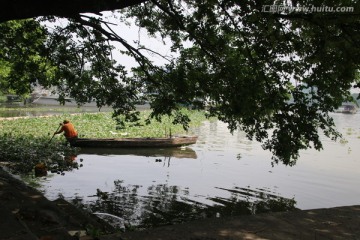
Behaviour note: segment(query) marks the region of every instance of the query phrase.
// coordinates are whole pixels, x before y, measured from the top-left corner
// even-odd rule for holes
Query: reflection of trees
[[[209,199],[221,205],[213,207],[212,209],[224,216],[231,216],[249,214],[255,214],[267,212],[273,212],[288,211],[295,210],[296,201],[294,199],[290,199],[284,198],[268,192],[264,189],[254,190],[248,188],[244,188],[234,187],[234,189],[217,188],[219,189],[227,191],[231,193],[231,197],[227,199],[218,197]]]
[[[124,219],[128,223],[132,225],[138,225],[140,212],[142,208],[141,205],[142,204],[137,194],[138,190],[141,186],[135,185],[122,186],[123,181],[119,180],[114,181],[115,189],[110,193],[101,191],[100,189],[97,189],[97,194],[94,196],[98,198],[93,202],[91,202],[88,206],[92,212],[100,212],[107,213],[118,216]]]
[[[146,228],[163,225],[178,223],[201,218],[214,217],[218,214],[222,216],[230,216],[254,214],[266,212],[287,211],[295,209],[296,200],[292,199],[287,199],[276,195],[262,189],[256,190],[236,187],[232,189],[217,188],[231,193],[230,198],[216,197],[208,198],[215,203],[212,207],[199,202],[189,199],[189,191],[176,186],[169,186],[165,184],[153,185],[147,187],[147,196],[140,196],[138,193],[141,186],[137,185],[130,185],[124,186],[122,181],[118,180],[114,182],[115,187],[112,192],[103,192],[97,188],[96,200],[86,204],[90,211],[108,213],[123,218],[128,226],[135,226],[139,228]]]
[[[159,185],[153,185],[148,188],[148,201],[145,202],[144,207],[145,211],[141,218],[142,218],[142,223],[141,223],[143,227],[150,227],[169,224],[179,223],[188,220],[196,218],[197,210],[198,208],[196,204],[191,204],[187,202],[185,196],[189,195],[188,189],[182,190],[177,186],[170,186],[161,184]]]

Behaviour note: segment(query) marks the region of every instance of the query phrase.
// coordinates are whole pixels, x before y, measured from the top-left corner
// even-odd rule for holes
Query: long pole
[[[51,138],[48,143],[50,143],[54,137],[55,135],[55,133],[54,133],[52,137]],[[59,125],[56,131],[54,131],[57,132],[58,131],[61,125]]]

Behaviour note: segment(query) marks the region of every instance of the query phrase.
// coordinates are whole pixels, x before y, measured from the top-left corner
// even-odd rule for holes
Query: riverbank
[[[91,239],[110,240],[114,239],[133,240],[227,240],[254,239],[272,239],[276,240],[289,239],[360,239],[360,206],[354,206],[291,212],[262,214],[251,216],[244,216],[220,218],[213,218],[195,221],[177,225],[167,226],[136,232],[117,233],[113,228],[94,216],[82,210],[75,207],[63,200],[49,201],[38,191],[28,186],[0,168],[0,212],[1,216],[0,227],[0,240],[27,240],[38,239],[45,240],[76,239],[87,240]]]

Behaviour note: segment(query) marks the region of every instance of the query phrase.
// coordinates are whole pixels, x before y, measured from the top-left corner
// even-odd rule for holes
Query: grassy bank
[[[172,134],[191,134],[191,128],[198,126],[205,120],[205,115],[201,112],[185,110],[183,111],[188,114],[191,120],[190,131],[186,132],[181,125],[171,125],[172,120],[165,116],[160,123],[154,120],[149,125],[145,124],[145,120],[148,116],[150,112],[146,111],[141,112],[141,120],[137,126],[128,124],[122,129],[117,128],[116,121],[112,118],[111,113],[85,113],[73,115],[65,114],[47,117],[23,118],[12,120],[6,120],[0,121],[0,148],[2,151],[0,158],[0,162],[9,166],[11,171],[22,174],[26,174],[33,171],[35,165],[40,164],[46,165],[47,169],[55,172],[62,173],[78,167],[77,164],[70,160],[72,155],[76,154],[77,149],[64,145],[65,139],[62,135],[57,135],[49,142],[60,123],[65,119],[69,119],[75,126],[79,133],[79,137],[94,138],[143,137],[162,137],[171,130]]]

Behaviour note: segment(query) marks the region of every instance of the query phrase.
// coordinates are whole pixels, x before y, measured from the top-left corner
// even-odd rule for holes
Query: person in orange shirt
[[[60,130],[54,133],[55,136],[55,134],[59,134],[63,132],[64,132],[64,136],[65,136],[68,142],[70,142],[78,137],[78,134],[74,127],[74,125],[68,120],[64,120],[63,123],[60,123],[61,127],[62,126]]]

